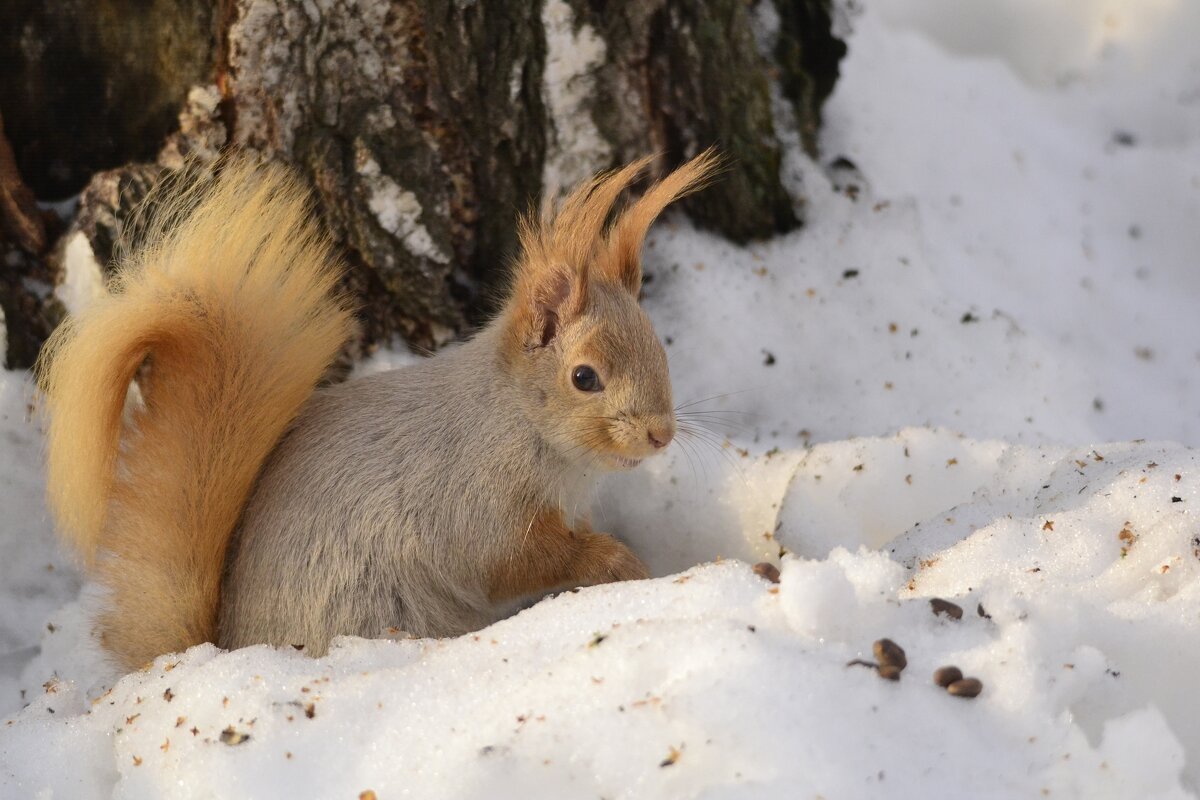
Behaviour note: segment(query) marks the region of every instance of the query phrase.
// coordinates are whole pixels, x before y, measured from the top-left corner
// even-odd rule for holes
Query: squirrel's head
[[[550,444],[571,460],[608,469],[628,468],[665,449],[675,435],[676,425],[666,354],[649,320],[637,303],[642,280],[641,245],[652,222],[670,202],[701,187],[719,164],[713,151],[706,151],[650,187],[643,196],[613,215],[613,207],[621,193],[652,159],[646,157],[614,172],[599,175],[574,190],[557,208],[521,220],[522,255],[516,266],[514,288],[503,313],[504,355],[508,367],[519,380],[532,418]]]

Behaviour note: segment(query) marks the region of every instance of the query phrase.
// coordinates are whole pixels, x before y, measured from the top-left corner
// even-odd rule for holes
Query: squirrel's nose
[[[670,442],[673,437],[672,432],[668,429],[661,429],[657,430],[651,429],[647,431],[647,437],[649,442],[654,448],[659,449],[666,447]]]

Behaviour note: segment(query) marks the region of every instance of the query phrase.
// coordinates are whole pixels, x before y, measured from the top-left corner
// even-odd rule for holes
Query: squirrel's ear
[[[562,325],[576,318],[586,308],[588,288],[588,272],[586,264],[573,268],[561,262],[543,260],[527,252],[525,261],[519,266],[513,291],[509,303],[508,332],[510,341],[516,350],[526,351],[548,346],[554,341]]]
[[[535,277],[530,295],[526,300],[532,311],[527,337],[527,347],[546,347],[555,339],[561,325],[574,319],[584,312],[587,300],[588,278],[586,265],[573,269],[563,265],[555,265]]]
[[[640,198],[621,214],[612,226],[607,237],[605,250],[598,262],[599,269],[605,278],[618,282],[635,295],[639,292],[642,281],[641,250],[643,241],[651,225],[667,205],[680,198],[704,188],[721,166],[721,159],[715,148],[709,148],[683,165],[655,184]]]
[[[648,157],[635,161],[619,170],[599,174],[579,185],[558,205],[548,197],[540,215],[530,214],[521,217],[517,225],[522,254],[516,266],[515,281],[509,305],[510,342],[521,350],[546,346],[554,339],[562,323],[581,313],[586,305],[590,266],[602,241],[602,231],[613,204],[623,190],[650,161]]]

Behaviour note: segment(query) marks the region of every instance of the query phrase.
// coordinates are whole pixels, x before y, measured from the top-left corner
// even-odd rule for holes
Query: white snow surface
[[[105,293],[105,281],[99,264],[85,232],[77,231],[68,238],[64,246],[63,265],[64,275],[60,283],[55,288],[56,297],[69,313],[76,313]]]
[[[646,305],[668,348],[684,431],[665,456],[605,483],[594,510],[595,525],[624,537],[660,578],[553,596],[479,633],[452,640],[339,640],[325,659],[259,647],[228,653],[203,645],[122,678],[103,663],[87,620],[95,601],[55,544],[44,506],[29,378],[12,372],[0,377],[0,493],[7,507],[0,537],[0,737],[0,798],[416,797],[1183,798],[1200,792],[1200,716],[1193,678],[1200,656],[1200,464],[1200,315],[1200,51],[1200,6],[1186,2],[878,0],[841,7],[851,50],[828,110],[820,165],[790,152],[785,179],[805,188],[808,224],[802,231],[743,249],[671,219],[656,230],[646,252]],[[887,636],[906,648],[908,665],[897,683],[847,661],[872,658],[872,642]],[[931,682],[934,669],[950,663],[984,683],[977,699],[954,698]],[[748,565],[766,559],[782,566],[778,586],[754,574]],[[957,620],[931,613],[930,598],[953,600],[966,612]],[[858,169],[828,168],[841,155]]]

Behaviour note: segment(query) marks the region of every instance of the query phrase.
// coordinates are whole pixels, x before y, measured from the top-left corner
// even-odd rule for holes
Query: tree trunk
[[[295,165],[314,186],[323,219],[344,249],[353,290],[361,297],[367,344],[400,335],[416,347],[434,347],[461,333],[489,312],[516,246],[515,219],[545,192],[566,188],[581,178],[648,152],[660,152],[663,169],[715,143],[730,160],[721,181],[685,204],[694,221],[740,242],[798,226],[804,198],[791,196],[780,180],[781,147],[776,127],[794,124],[809,150],[814,149],[821,102],[832,88],[843,46],[831,33],[830,0],[642,0],[622,3],[599,0],[335,0],[220,0],[211,20],[212,86],[192,88],[185,103],[174,71],[152,96],[174,92],[182,112],[179,131],[167,137],[157,156],[158,168],[176,169],[188,155],[205,161],[233,144]],[[138,191],[114,191],[113,185],[139,185],[155,172],[143,164],[103,175],[85,195],[73,231],[83,231],[101,262],[110,257],[114,235]],[[196,1],[176,0],[185,24],[195,26]],[[106,7],[143,5],[147,0],[105,0]],[[772,102],[772,79],[789,104]],[[782,107],[791,119],[775,119]]]
[[[43,213],[37,205],[34,194],[21,179],[14,153],[5,134],[3,117],[0,115],[0,310],[2,314],[5,353],[4,366],[11,368],[31,366],[42,343],[61,318],[57,305],[45,302],[51,293],[53,281],[49,272],[47,255],[51,237],[56,231],[57,218]]]

